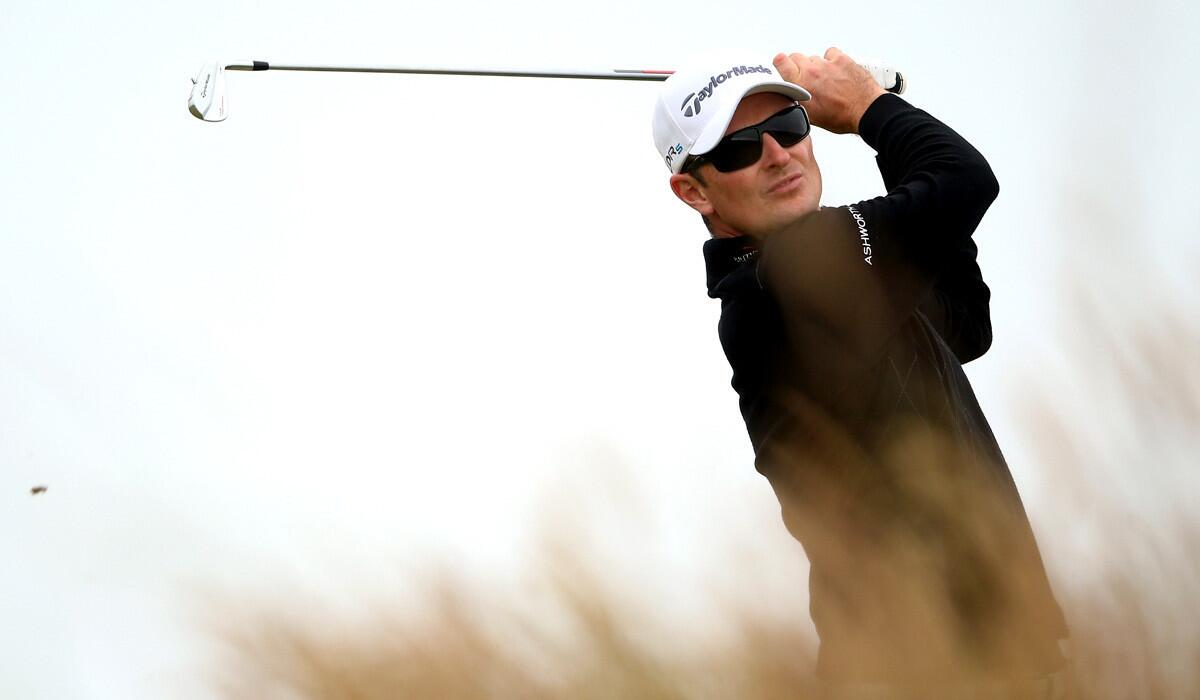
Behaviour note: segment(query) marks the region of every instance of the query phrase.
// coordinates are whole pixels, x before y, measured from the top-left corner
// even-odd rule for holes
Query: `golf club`
[[[642,81],[663,81],[675,72],[668,70],[618,69],[603,71],[479,69],[465,68],[343,66],[315,65],[270,64],[264,60],[232,63],[213,62],[205,64],[194,79],[188,102],[189,111],[196,117],[204,121],[219,122],[227,119],[228,109],[226,95],[225,70],[254,72],[272,70],[283,71],[374,73],[558,78]],[[905,92],[906,82],[902,74],[880,62],[860,62],[887,91],[899,94]]]

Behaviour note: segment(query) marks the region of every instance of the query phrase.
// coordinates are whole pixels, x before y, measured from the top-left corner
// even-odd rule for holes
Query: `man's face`
[[[762,155],[756,163],[730,173],[719,172],[708,162],[696,170],[700,177],[686,174],[673,175],[670,184],[678,197],[708,218],[715,236],[748,235],[760,238],[819,208],[822,186],[820,172],[813,154],[811,138],[806,138],[786,149],[781,147],[770,134],[762,134]],[[794,103],[778,93],[759,93],[747,97],[740,102],[725,134],[757,124]]]

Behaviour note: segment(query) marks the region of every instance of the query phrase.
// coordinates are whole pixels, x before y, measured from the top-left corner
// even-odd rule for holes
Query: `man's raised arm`
[[[816,376],[838,369],[846,372],[877,360],[885,344],[926,297],[937,276],[937,261],[948,251],[963,249],[999,189],[987,161],[968,142],[941,122],[894,95],[867,86],[859,67],[846,55],[831,48],[824,59],[780,55],[775,63],[785,77],[803,82],[814,95],[809,109],[813,124],[837,131],[856,130],[879,154],[885,181],[892,182],[886,195],[845,207],[822,209],[765,238],[759,268],[760,281],[781,307],[792,342],[810,350],[826,347],[830,352],[812,352],[809,369]]]

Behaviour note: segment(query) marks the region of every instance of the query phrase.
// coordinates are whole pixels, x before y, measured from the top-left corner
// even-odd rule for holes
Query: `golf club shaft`
[[[630,69],[615,69],[602,71],[502,69],[489,69],[406,66],[354,66],[275,64],[262,61],[228,63],[214,62],[206,64],[192,81],[193,85],[188,102],[189,111],[198,118],[210,122],[220,122],[227,118],[225,75],[226,71],[286,71],[447,75],[578,79],[640,81],[664,81],[675,72],[670,70]],[[860,63],[884,89],[894,93],[904,93],[906,86],[904,76],[882,63]]]
[[[225,65],[225,70],[248,71],[282,70],[287,71],[411,74],[516,77],[561,78],[648,81],[662,81],[667,79],[674,71],[653,70],[575,71],[571,70],[539,71],[508,69],[467,69],[432,67],[398,67],[303,65],[283,64],[255,61],[248,63],[237,63]]]

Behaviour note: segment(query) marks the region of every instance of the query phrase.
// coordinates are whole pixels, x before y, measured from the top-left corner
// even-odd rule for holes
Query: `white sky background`
[[[199,686],[186,593],[210,585],[250,591],[384,592],[405,585],[403,572],[432,557],[486,575],[520,564],[543,502],[558,497],[588,518],[587,492],[614,488],[598,474],[606,468],[637,477],[612,499],[634,498],[656,534],[639,545],[677,579],[710,563],[705,545],[730,523],[729,543],[786,542],[767,483],[757,476],[715,332],[718,305],[705,296],[699,219],[671,196],[648,130],[654,84],[425,77],[230,73],[230,120],[204,125],[185,111],[190,77],[207,60],[601,68],[672,68],[694,50],[741,46],[766,62],[777,49],[818,53],[828,46],[889,60],[911,77],[910,99],[961,131],[988,157],[1001,182],[1001,196],[977,233],[985,276],[992,287],[995,346],[968,370],[1038,524],[1052,524],[1012,401],[1039,368],[1067,358],[1060,297],[1075,279],[1087,282],[1098,247],[1122,243],[1088,237],[1079,201],[1137,224],[1139,296],[1115,285],[1108,300],[1116,314],[1195,288],[1200,209],[1197,199],[1195,4],[1162,2],[1140,9],[1032,2],[671,4],[662,6],[261,1],[193,4],[45,2],[0,5],[0,95],[0,560],[0,697],[155,697]],[[862,199],[881,190],[870,152],[858,138],[814,134],[829,205]]]

